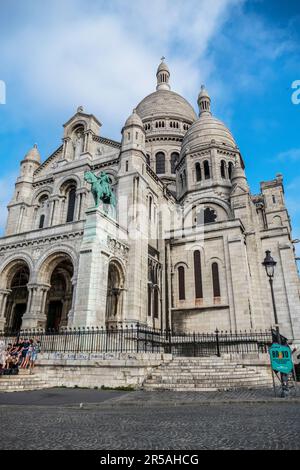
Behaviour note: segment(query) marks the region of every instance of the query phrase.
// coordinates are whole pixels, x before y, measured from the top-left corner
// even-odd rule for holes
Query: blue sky
[[[120,140],[120,131],[126,118],[141,99],[155,89],[155,72],[161,56],[165,55],[170,68],[172,89],[182,94],[196,107],[196,100],[201,84],[205,83],[211,95],[213,113],[229,126],[235,137],[244,157],[247,174],[253,193],[259,192],[259,182],[274,178],[278,172],[284,174],[286,198],[294,226],[294,237],[300,237],[300,209],[298,192],[300,187],[300,106],[292,103],[292,83],[300,78],[300,6],[298,1],[263,0],[151,0],[151,9],[147,0],[53,0],[49,3],[38,0],[0,0],[0,80],[6,81],[7,103],[0,106],[0,232],[4,226],[6,214],[5,207],[12,193],[20,161],[36,141],[44,159],[61,144],[62,126],[81,104],[103,122],[102,135]]]

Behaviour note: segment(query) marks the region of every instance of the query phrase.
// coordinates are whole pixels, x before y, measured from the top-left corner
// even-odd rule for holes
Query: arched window
[[[201,264],[201,256],[200,251],[195,251],[194,254],[194,268],[195,288],[195,293],[196,299],[202,299],[203,297],[202,275]]]
[[[45,222],[45,215],[43,215],[45,214],[41,215],[39,223],[39,229],[40,229],[44,228]]]
[[[39,202],[40,206],[42,207],[46,207],[46,205],[48,202],[48,196],[46,195],[44,195],[40,197]]]
[[[224,179],[226,179],[226,164],[224,160],[222,160],[221,163],[221,177]]]
[[[159,174],[164,174],[165,172],[165,154],[161,152],[160,152],[156,154],[156,173]]]
[[[152,198],[153,197],[149,196],[149,218],[150,222],[152,218]]]
[[[229,162],[228,169],[229,178],[231,181],[233,170],[233,163],[231,162]]]
[[[217,263],[213,263],[212,266],[212,274],[213,286],[213,290],[214,298],[219,297],[221,297],[220,287],[219,272],[219,268]]]
[[[210,179],[210,168],[209,163],[206,159],[204,162],[204,176],[206,180],[209,179]]]
[[[148,284],[148,316],[151,317],[152,313],[152,292],[151,285]]]
[[[182,266],[178,268],[178,280],[179,296],[179,300],[185,300],[185,270]]]
[[[153,306],[154,310],[153,315],[155,319],[159,318],[159,295],[158,288],[155,288],[154,291],[154,304]]]
[[[216,222],[217,218],[217,214],[215,210],[210,208],[205,208],[204,213],[204,224],[208,224]]]
[[[195,167],[196,173],[196,181],[198,182],[202,180],[202,175],[200,163],[198,163],[200,162],[196,163]]]
[[[171,173],[174,174],[176,173],[175,169],[178,161],[179,159],[179,154],[175,152],[171,154]]]
[[[150,156],[148,153],[146,156],[146,162],[149,167],[150,165]]]
[[[68,194],[68,201],[67,218],[66,222],[72,222],[74,221],[75,213],[76,192],[76,187],[71,187]]]

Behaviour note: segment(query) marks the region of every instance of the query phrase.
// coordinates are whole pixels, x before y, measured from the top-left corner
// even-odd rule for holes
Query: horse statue
[[[108,175],[104,172],[101,172],[98,176],[89,170],[88,172],[86,172],[84,177],[86,182],[92,185],[91,189],[95,202],[95,207],[98,208],[101,202],[106,205],[111,205],[114,209],[116,206],[116,200],[115,195],[112,190],[111,182]]]

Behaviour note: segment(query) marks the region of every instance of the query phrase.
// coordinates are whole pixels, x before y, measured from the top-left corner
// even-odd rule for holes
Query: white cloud
[[[286,161],[295,162],[300,160],[300,148],[295,148],[279,153],[276,158],[278,160],[286,162]]]
[[[30,0],[21,12],[22,22],[0,45],[2,67],[19,83],[19,94],[28,105],[23,108],[24,115],[30,109],[40,117],[47,112],[74,109],[79,105],[84,105],[90,111],[98,115],[105,125],[115,132],[119,132],[123,121],[140,99],[155,89],[155,72],[161,55],[166,55],[172,72],[172,87],[195,101],[200,86],[213,70],[213,66],[206,54],[209,44],[229,17],[233,7],[242,4],[243,0],[190,0],[152,0],[150,5],[148,0],[116,0],[112,2],[77,0],[52,1],[41,9],[39,2]]]

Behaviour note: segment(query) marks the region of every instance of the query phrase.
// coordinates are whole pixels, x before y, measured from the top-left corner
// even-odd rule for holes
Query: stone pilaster
[[[55,225],[56,219],[56,214],[58,210],[59,206],[59,202],[60,200],[59,196],[53,196],[50,201],[50,205],[49,222],[49,226],[51,226]]]
[[[45,327],[47,318],[46,316],[45,309],[47,297],[47,294],[50,288],[50,285],[40,284],[29,284],[28,287],[29,294],[26,313],[24,314],[22,324],[22,329],[29,328]]]
[[[86,213],[87,217],[86,221],[83,241],[80,252],[78,277],[75,296],[75,310],[73,315],[72,308],[69,317],[69,322],[74,326],[105,326],[106,318],[107,285],[109,260],[112,255],[112,249],[109,243],[110,237],[114,239],[120,239],[125,237],[121,235],[122,230],[116,222],[99,209],[89,209]]]
[[[7,303],[8,296],[10,295],[11,291],[12,290],[8,290],[4,289],[6,290],[0,290],[0,331],[3,331],[5,326],[6,320],[5,316]]]

